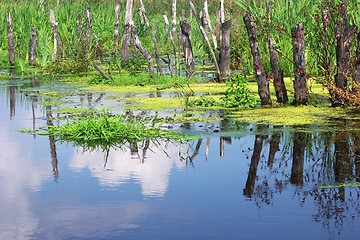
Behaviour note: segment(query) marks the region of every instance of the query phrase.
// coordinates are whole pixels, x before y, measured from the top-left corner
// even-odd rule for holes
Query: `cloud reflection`
[[[151,142],[148,149],[140,147],[134,151],[129,146],[122,149],[111,149],[109,153],[108,159],[105,159],[106,153],[100,150],[90,152],[84,151],[75,153],[70,162],[70,166],[73,170],[78,171],[85,169],[89,169],[93,175],[97,178],[102,186],[113,188],[132,180],[139,182],[141,186],[143,196],[163,197],[167,191],[169,183],[169,176],[174,165],[179,170],[183,169],[186,163],[179,160],[181,153],[181,145],[177,143],[170,143],[160,142],[155,144]]]

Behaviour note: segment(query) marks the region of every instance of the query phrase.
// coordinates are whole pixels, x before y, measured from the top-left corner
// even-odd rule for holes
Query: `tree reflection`
[[[59,177],[58,164],[58,160],[56,148],[55,140],[54,136],[50,135],[49,136],[50,150],[51,160],[54,178],[57,183]],[[46,114],[47,126],[54,126],[52,119],[53,119],[51,107],[50,105],[46,106]]]
[[[291,173],[290,182],[295,185],[298,186],[303,186],[304,182],[303,181],[304,159],[305,155],[306,139],[306,133],[302,132],[296,132],[294,133],[293,146],[293,159]]]
[[[244,195],[248,197],[252,196],[254,192],[255,181],[256,181],[257,170],[261,154],[263,143],[263,137],[259,135],[256,135],[255,137],[253,154],[252,154],[250,166],[245,188],[244,191]]]
[[[313,131],[304,127],[300,131],[295,129],[279,132],[276,128],[270,129],[268,136],[256,135],[247,179],[243,195],[252,199],[259,206],[273,203],[274,194],[278,193],[294,184],[294,197],[298,197],[300,206],[310,199],[314,201],[317,211],[313,216],[313,220],[321,223],[330,230],[334,229],[340,234],[343,224],[351,224],[355,217],[359,217],[360,209],[360,194],[359,187],[346,186],[345,183],[352,183],[359,180],[360,170],[360,159],[359,148],[356,144],[360,138],[355,132],[351,134],[347,131],[323,132]],[[260,161],[261,157],[268,152],[268,161]]]
[[[16,108],[15,109],[16,103],[16,86],[12,84],[9,86],[10,98],[10,119],[11,119],[15,116],[15,112]]]

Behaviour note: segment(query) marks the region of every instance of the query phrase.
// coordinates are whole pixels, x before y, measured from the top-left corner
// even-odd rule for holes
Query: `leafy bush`
[[[243,75],[241,74],[237,74],[227,81],[227,85],[228,87],[226,91],[225,92],[225,96],[221,98],[220,99],[223,105],[228,108],[253,108],[255,107],[257,102],[255,96],[252,95],[248,87],[248,85],[247,81]]]
[[[213,98],[202,97],[198,99],[196,99],[194,100],[189,103],[190,106],[206,107],[210,107],[218,105],[216,101],[217,100],[211,99]]]

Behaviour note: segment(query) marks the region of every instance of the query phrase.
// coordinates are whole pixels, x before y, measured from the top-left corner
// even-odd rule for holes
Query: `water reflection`
[[[80,149],[74,153],[69,163],[71,168],[75,171],[80,171],[86,169],[90,170],[93,175],[98,179],[101,186],[106,187],[115,188],[124,183],[134,180],[141,185],[141,192],[143,196],[163,197],[167,191],[171,171],[174,167],[178,170],[184,169],[186,163],[179,158],[184,158],[182,149],[187,147],[187,146],[167,141],[160,141],[156,142],[145,141],[144,143],[136,144],[133,143],[120,149],[103,150],[99,149],[95,151],[84,151]],[[140,149],[143,155],[138,154]]]
[[[171,141],[147,141],[125,145],[121,148],[99,149],[92,151],[58,142],[52,137],[31,136],[18,133],[17,129],[24,127],[35,129],[56,124],[55,107],[47,105],[42,106],[40,97],[22,95],[17,84],[11,81],[8,88],[0,88],[0,127],[0,143],[3,149],[0,153],[0,239],[63,239],[96,238],[157,239],[166,235],[168,239],[201,238],[209,239],[216,236],[232,239],[236,236],[253,236],[258,239],[291,239],[304,232],[317,233],[318,238],[336,238],[357,239],[358,227],[360,216],[360,189],[356,186],[345,186],[340,184],[360,182],[360,133],[356,131],[335,130],[331,132],[318,130],[319,126],[280,127],[223,121],[218,121],[210,124],[198,123],[186,125],[187,130],[207,132],[207,137],[179,144]],[[90,108],[104,103],[103,94],[81,94],[82,104]],[[286,232],[274,234],[275,224],[266,222],[266,217],[273,219],[282,226],[275,229]],[[288,230],[282,228],[299,219],[295,229]],[[36,80],[25,83],[29,87],[37,87]],[[240,134],[227,136],[226,131],[235,130]]]

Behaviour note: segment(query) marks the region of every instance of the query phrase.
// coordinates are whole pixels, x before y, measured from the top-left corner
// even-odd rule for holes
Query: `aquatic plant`
[[[230,108],[253,108],[257,105],[257,101],[255,97],[250,91],[248,87],[248,83],[244,75],[242,74],[237,74],[234,76],[226,83],[228,87],[226,91],[225,92],[225,96],[221,98],[220,99],[220,100],[225,107]]]
[[[48,126],[48,133],[62,141],[67,141],[72,142],[76,145],[86,146],[87,148],[96,147],[122,146],[126,143],[135,143],[149,139],[153,140],[160,139],[171,139],[181,141],[186,140],[185,136],[177,132],[162,130],[158,127],[155,127],[151,121],[147,122],[134,118],[129,119],[120,115],[116,115],[112,116],[106,113],[104,114],[76,118],[60,126]]]

